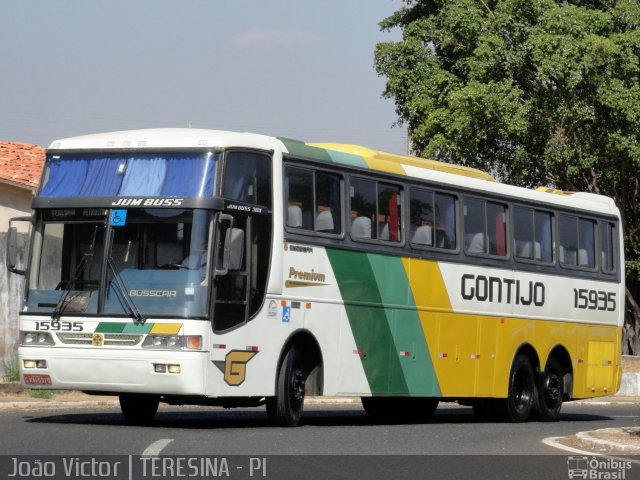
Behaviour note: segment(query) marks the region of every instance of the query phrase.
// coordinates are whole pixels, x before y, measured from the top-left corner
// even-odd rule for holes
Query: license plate
[[[52,382],[50,376],[46,374],[24,374],[23,376],[25,384],[30,385],[52,385]]]

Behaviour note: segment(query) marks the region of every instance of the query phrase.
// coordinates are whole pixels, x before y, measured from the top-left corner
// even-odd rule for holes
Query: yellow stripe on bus
[[[153,327],[150,332],[152,334],[178,334],[183,324],[161,323],[156,323]]]
[[[456,313],[452,307],[440,269],[436,261],[403,258],[402,262],[410,282],[412,292],[431,359],[443,397],[506,397],[513,355],[525,343],[530,344],[537,352],[541,368],[545,366],[548,356],[556,346],[561,345],[566,349],[572,361],[573,375],[573,398],[583,398],[614,394],[620,386],[620,365],[616,363],[621,339],[621,328],[614,326],[596,325],[574,322],[566,322]]]

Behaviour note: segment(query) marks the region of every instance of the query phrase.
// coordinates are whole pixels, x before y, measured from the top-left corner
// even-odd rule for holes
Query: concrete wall
[[[4,364],[15,359],[18,336],[18,314],[24,290],[24,277],[9,272],[6,268],[6,252],[8,225],[9,218],[20,216],[27,216],[31,214],[31,206],[32,194],[30,190],[18,188],[4,184],[0,184],[0,381],[4,371]],[[19,241],[20,245],[27,240],[26,232],[20,235]]]

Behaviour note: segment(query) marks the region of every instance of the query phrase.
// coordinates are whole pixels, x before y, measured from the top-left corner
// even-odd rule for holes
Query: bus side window
[[[314,201],[313,196],[313,171],[299,168],[287,167],[286,169],[285,188],[287,201],[286,220],[287,226],[291,228],[310,230],[313,222],[312,214]]]
[[[441,249],[456,249],[455,220],[455,197],[447,194],[437,193],[423,188],[412,187],[410,191],[410,237],[412,245],[419,247],[433,247]]]
[[[548,212],[544,212],[536,210],[534,216],[535,233],[534,242],[534,260],[546,263],[551,263],[554,261],[552,237],[552,214]]]
[[[579,241],[578,258],[578,265],[582,267],[595,268],[595,223],[593,220],[580,218],[578,226]]]
[[[540,211],[529,208],[515,206],[513,216],[514,256],[517,258],[525,259],[543,263],[553,263],[553,253],[552,232],[551,228],[552,222],[552,213]]]
[[[616,270],[615,259],[614,255],[616,250],[617,242],[615,224],[607,222],[603,222],[600,224],[601,238],[601,251],[602,271],[606,273],[614,273]]]
[[[249,152],[231,152],[226,155],[223,174],[224,182],[222,191],[225,198],[243,202],[262,205],[271,208],[271,178],[270,157],[264,154]]]
[[[485,201],[473,198],[466,198],[464,206],[464,243],[465,251],[469,253],[487,253],[485,235],[486,230]]]
[[[488,253],[492,255],[505,256],[507,255],[506,237],[506,231],[507,209],[505,205],[492,202],[487,202],[486,206],[487,212],[487,219],[488,225],[487,236],[489,244],[489,249]]]
[[[533,239],[534,235],[533,210],[528,208],[514,207],[514,221],[513,225],[514,245],[514,253],[515,257],[530,260],[534,259],[534,248]]]
[[[436,247],[444,249],[456,249],[457,242],[456,235],[456,201],[454,195],[435,193],[435,207]]]
[[[315,177],[315,190],[316,194],[315,203],[315,213],[314,230],[321,233],[326,233],[341,234],[341,178],[339,175],[322,172],[316,172]]]
[[[401,222],[400,187],[393,185],[378,183],[378,219],[379,239],[396,243],[401,241]]]
[[[433,192],[429,190],[418,188],[411,188],[410,193],[410,233],[411,243],[420,246],[434,246],[434,217]]]
[[[357,178],[351,178],[351,236],[355,239],[377,239],[376,216],[376,182],[374,181]]]
[[[559,258],[561,265],[568,266],[577,266],[577,253],[578,249],[577,226],[578,219],[574,216],[560,214],[559,219]]]
[[[321,233],[340,234],[342,225],[341,216],[341,177],[335,174],[294,167],[286,167],[285,174],[285,195],[287,200],[286,221],[287,228],[315,231]]]
[[[356,239],[376,239],[388,242],[398,243],[402,241],[401,222],[401,205],[400,186],[359,178],[351,178],[351,238]]]

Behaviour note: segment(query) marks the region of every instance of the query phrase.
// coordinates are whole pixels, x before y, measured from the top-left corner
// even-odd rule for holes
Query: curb
[[[623,373],[621,379],[620,388],[614,396],[640,396],[640,373]]]
[[[597,433],[601,433],[605,434],[610,433],[615,433],[626,430],[623,428],[606,428],[593,431],[579,432],[576,434],[576,438],[583,442],[587,445],[591,447],[609,448],[619,450],[627,454],[636,455],[640,454],[640,446],[630,445],[609,440],[606,440],[594,437],[592,434]]]
[[[13,402],[0,402],[0,410],[6,410],[11,409],[18,410],[41,409],[45,410],[58,409],[85,408],[98,407],[114,407],[119,405],[117,401],[56,401],[47,400],[45,401],[35,401]]]

